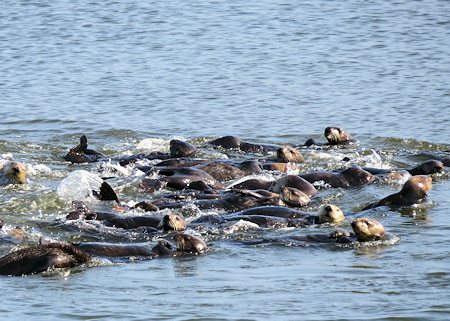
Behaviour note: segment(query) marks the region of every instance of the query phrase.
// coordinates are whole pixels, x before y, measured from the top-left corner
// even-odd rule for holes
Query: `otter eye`
[[[176,217],[177,222],[180,218],[178,217]]]

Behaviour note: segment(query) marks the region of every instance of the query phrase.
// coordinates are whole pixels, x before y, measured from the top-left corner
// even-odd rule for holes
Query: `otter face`
[[[184,219],[181,216],[173,214],[168,214],[163,217],[163,218],[159,226],[160,227],[162,227],[164,231],[177,231],[184,230],[186,227],[186,223]]]
[[[296,206],[305,206],[310,202],[310,198],[308,195],[301,191],[295,188],[283,186],[282,188],[281,186],[280,196],[283,202],[287,204],[287,205]]]
[[[289,162],[300,163],[304,162],[304,158],[302,154],[296,149],[292,147],[282,147],[277,150],[277,161],[285,163]]]
[[[207,248],[207,246],[205,242],[201,239],[197,237],[190,235],[182,233],[180,233],[175,235],[173,239],[176,244],[177,249],[180,251],[195,253],[203,253]]]
[[[363,242],[368,241],[377,240],[383,237],[385,233],[384,228],[381,223],[375,220],[367,218],[356,218],[351,224],[353,230],[357,237],[358,241]]]
[[[319,215],[318,222],[319,224],[326,223],[331,223],[336,224],[342,222],[345,218],[345,217],[341,209],[335,205],[330,204],[326,204],[321,210]]]
[[[344,130],[338,127],[332,127],[332,126],[326,128],[324,134],[330,145],[334,145],[343,144],[347,143],[352,140],[352,137]]]
[[[3,170],[5,177],[8,179],[9,183],[16,184],[25,184],[26,182],[27,174],[26,167],[24,164],[17,162],[9,162],[4,166]]]

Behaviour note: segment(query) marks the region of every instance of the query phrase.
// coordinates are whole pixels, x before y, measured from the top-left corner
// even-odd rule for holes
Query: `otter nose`
[[[327,212],[331,212],[332,211],[332,207],[329,205],[325,207],[325,209]]]

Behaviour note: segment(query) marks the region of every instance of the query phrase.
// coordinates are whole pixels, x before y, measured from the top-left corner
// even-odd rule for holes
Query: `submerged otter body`
[[[77,248],[93,256],[102,257],[131,257],[150,258],[154,258],[159,256],[170,255],[173,250],[172,245],[168,242],[164,240],[160,240],[152,249],[148,245],[130,244],[118,244],[108,243],[90,242],[78,243],[72,244]]]
[[[58,243],[50,243],[50,244],[31,246],[17,250],[1,258],[0,259],[0,274],[3,275],[19,276],[40,273],[52,268],[69,268],[80,265],[89,261],[90,258],[88,254],[71,245]]]
[[[296,175],[286,175],[275,181],[270,181],[259,179],[249,179],[239,183],[232,186],[232,188],[245,189],[253,190],[256,189],[264,189],[278,193],[281,191],[282,187],[289,187],[294,188],[302,192],[311,197],[317,194],[316,188],[309,182],[300,176]]]
[[[338,224],[344,220],[344,215],[340,209],[334,205],[329,204],[323,207],[322,207],[318,215],[316,215],[306,212],[279,206],[261,206],[234,213],[227,214],[219,217],[207,215],[191,222],[194,225],[206,223],[213,224],[223,224],[227,222],[243,220],[256,224],[260,227],[272,228],[293,227],[303,227],[315,224],[320,224],[327,223]]]
[[[215,146],[219,146],[225,149],[235,149],[240,150],[245,152],[260,153],[264,153],[268,152],[275,151],[279,148],[279,146],[267,144],[256,144],[250,143],[243,141],[237,137],[233,136],[225,136],[211,141],[208,143]]]
[[[246,216],[258,215],[278,217],[285,218],[308,218],[311,224],[332,223],[338,223],[344,220],[344,215],[340,208],[332,204],[328,204],[322,207],[318,215],[311,214],[311,213],[294,209],[278,206],[265,206],[257,207],[246,210],[239,212],[226,215],[223,217]]]
[[[197,193],[193,192],[168,195],[151,203],[160,209],[171,208],[181,208],[190,204],[196,205],[200,209],[222,209],[228,211],[237,211],[248,208],[265,205],[284,205],[298,207],[306,206],[310,201],[310,197],[306,194],[294,188],[288,187],[282,187],[279,193],[271,192],[267,190],[254,190],[234,189],[222,191],[215,193]]]
[[[202,183],[208,187],[214,189],[220,189],[224,186],[217,180],[206,172],[199,169],[193,168],[172,168],[164,168],[158,169],[158,174],[163,175],[159,180],[167,183],[167,187],[179,190],[183,189],[187,189],[191,188],[196,189],[196,184]],[[203,188],[199,190],[204,190]]]
[[[408,169],[387,169],[369,168],[363,167],[363,169],[375,175],[386,174],[396,171],[401,171],[403,170],[408,172],[411,176],[420,175],[428,175],[443,172],[444,170],[444,165],[442,161],[436,160],[428,160],[412,168]]]
[[[228,211],[238,211],[247,208],[263,205],[267,205],[284,204],[279,194],[269,192],[264,190],[260,191],[232,190],[223,193],[223,197],[220,197],[216,194],[212,195],[210,199],[198,199],[187,202],[166,202],[163,200],[153,202],[161,209],[170,208],[180,208],[189,204],[194,204],[199,208],[204,210],[207,209],[222,209]]]
[[[261,166],[258,161],[254,160],[250,160],[239,162],[234,162],[218,160],[203,164],[198,165],[195,167],[207,173],[211,176],[220,181],[226,181],[253,174],[258,174],[263,172]]]
[[[307,244],[349,244],[359,242],[367,242],[383,240],[385,239],[385,229],[381,223],[373,219],[363,217],[355,219],[351,224],[353,233],[348,231],[336,230],[329,234],[311,234],[307,235],[282,237],[261,240],[254,242],[259,244],[268,242],[272,242],[276,243],[290,241],[296,241],[303,242]]]
[[[161,228],[166,231],[173,230],[182,230],[185,228],[186,224],[183,218],[177,215],[170,215],[168,214],[163,217],[146,215],[144,216],[125,216],[107,212],[97,212],[90,210],[82,201],[74,201],[75,210],[69,213],[66,218],[69,220],[75,220],[81,218],[88,220],[97,220],[108,226],[125,229],[134,229],[144,227],[154,228],[155,230]]]
[[[302,174],[298,175],[311,183],[319,182],[323,181],[325,183],[329,185],[333,188],[341,187],[342,188],[361,186],[371,183],[375,180],[375,176],[368,172],[360,168],[353,167],[340,171],[336,172],[328,171],[320,171]]]

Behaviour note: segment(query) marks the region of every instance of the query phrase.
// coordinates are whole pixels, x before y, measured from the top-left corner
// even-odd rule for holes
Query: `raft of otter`
[[[266,230],[290,231],[289,235],[266,239],[262,236],[259,240],[253,235],[247,239],[240,234],[239,241],[243,245],[262,243],[280,244],[286,241],[296,241],[305,244],[323,244],[334,245],[345,244],[388,245],[399,239],[387,232],[382,223],[387,219],[376,214],[375,209],[383,208],[387,211],[419,205],[425,201],[431,190],[434,177],[444,174],[447,164],[444,156],[430,156],[423,162],[410,167],[375,168],[366,164],[352,164],[350,157],[343,157],[339,167],[327,168],[325,162],[315,166],[314,151],[320,150],[323,155],[332,156],[336,153],[358,147],[358,141],[341,128],[330,126],[323,131],[327,142],[321,143],[310,139],[304,144],[288,146],[245,141],[235,136],[221,137],[197,144],[176,139],[170,140],[168,150],[126,155],[110,155],[88,148],[88,137],[82,134],[79,143],[59,158],[66,161],[66,166],[76,168],[90,166],[91,172],[98,184],[77,195],[79,199],[66,200],[66,212],[56,220],[39,222],[39,240],[29,238],[25,229],[8,225],[8,221],[1,221],[1,243],[9,245],[10,252],[0,258],[0,274],[13,276],[39,273],[56,269],[69,269],[80,265],[86,267],[97,258],[107,258],[124,262],[133,258],[142,260],[169,257],[207,255],[217,241],[233,240],[233,231],[251,229],[263,235]],[[339,199],[327,200],[331,195],[355,193],[372,185],[380,187],[388,184],[398,186],[397,192],[355,204],[352,209],[343,211],[339,206]],[[27,165],[16,161],[0,163],[0,183],[6,188],[26,185],[30,179],[27,170]],[[82,178],[71,183],[76,190],[84,182]],[[130,188],[134,193],[122,192]],[[53,239],[54,231],[60,236]]]

